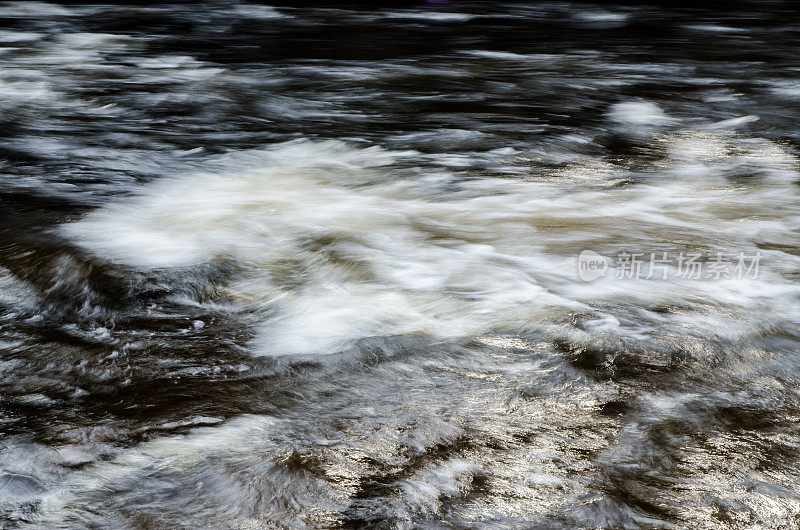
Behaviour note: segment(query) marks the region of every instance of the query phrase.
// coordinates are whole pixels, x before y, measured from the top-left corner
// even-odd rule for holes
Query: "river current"
[[[800,524],[800,127],[800,29],[790,2],[732,2],[721,6],[546,2],[450,2],[292,6],[236,2],[76,4],[0,2],[0,527],[83,528],[797,528]]]

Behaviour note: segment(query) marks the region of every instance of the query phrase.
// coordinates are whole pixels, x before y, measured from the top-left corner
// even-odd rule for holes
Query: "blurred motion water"
[[[318,528],[796,528],[800,526],[800,284],[799,31],[790,2],[741,2],[720,6],[547,2],[462,2],[357,6],[275,5],[209,1],[160,5],[0,3],[0,526],[57,528]],[[759,257],[752,274],[679,277],[674,262],[661,274],[624,274],[618,255],[698,256],[709,271],[716,255]],[[575,264],[586,249],[610,264],[592,281],[582,281]]]

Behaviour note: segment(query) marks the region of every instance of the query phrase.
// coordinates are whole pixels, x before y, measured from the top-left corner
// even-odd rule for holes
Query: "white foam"
[[[384,12],[383,15],[388,18],[411,19],[423,20],[439,22],[461,22],[470,20],[476,17],[476,15],[466,13],[427,11],[410,11],[394,11]]]
[[[602,10],[585,10],[576,14],[576,18],[581,21],[607,27],[617,27],[624,24],[628,20],[629,15],[625,13],[618,13]]]
[[[563,55],[549,54],[521,54],[510,52],[483,50],[472,50],[461,52],[467,55],[486,58],[504,60],[527,61],[553,61],[563,57]]]
[[[32,286],[21,280],[13,276],[7,269],[0,267],[0,303],[9,306],[29,310],[35,308],[38,297],[36,290]]]
[[[706,128],[713,129],[734,129],[747,124],[752,123],[759,120],[759,116],[749,115],[723,120],[711,124]]]
[[[29,32],[12,31],[0,30],[0,43],[16,43],[29,42],[39,40],[45,36],[41,33]]]
[[[254,19],[268,20],[273,19],[280,19],[293,18],[292,16],[281,12],[273,7],[264,5],[246,4],[235,5],[232,10],[232,14],[243,17]]]
[[[699,31],[702,31],[718,33],[740,33],[747,32],[747,29],[713,24],[699,24],[697,25],[690,25],[684,26],[688,29]]]
[[[31,1],[17,1],[15,2],[4,2],[0,9],[0,16],[5,17],[33,17],[37,18],[50,17],[69,16],[75,13],[60,5],[45,2]]]
[[[611,120],[626,125],[638,127],[647,126],[661,126],[673,124],[676,120],[668,116],[659,106],[654,103],[646,101],[630,101],[614,104],[609,110],[608,114]]]
[[[435,513],[443,497],[456,497],[467,489],[469,479],[478,470],[477,466],[469,461],[461,459],[450,459],[417,473],[411,478],[400,483],[400,487],[406,506],[421,512]]]
[[[800,82],[796,81],[774,81],[770,83],[772,92],[781,96],[792,98],[800,98]]]
[[[765,256],[762,275],[755,281],[628,281],[610,275],[589,284],[577,282],[574,260],[580,250],[630,241],[658,246],[675,244],[676,239],[715,249],[755,252],[754,241],[792,241],[800,215],[794,183],[798,178],[791,155],[767,141],[737,141],[741,157],[730,157],[732,139],[709,133],[671,137],[660,179],[621,189],[597,188],[594,180],[577,178],[581,166],[572,167],[565,183],[480,177],[457,183],[446,175],[397,178],[391,162],[416,156],[373,148],[357,149],[338,142],[294,142],[233,157],[226,162],[239,170],[172,177],[145,187],[137,197],[111,205],[61,229],[66,236],[104,258],[138,268],[185,267],[230,258],[249,271],[243,278],[232,278],[226,288],[241,307],[265,315],[252,351],[270,355],[328,353],[341,350],[362,337],[420,333],[446,338],[468,337],[494,330],[560,330],[564,316],[580,312],[603,325],[587,326],[588,338],[612,334],[642,339],[665,323],[678,327],[692,325],[719,336],[745,332],[796,317],[798,287],[777,272],[778,264],[790,271],[799,259],[776,251]],[[622,322],[619,315],[671,303],[685,304],[700,312]],[[760,180],[744,187],[727,179],[743,171],[758,171]],[[724,324],[734,317],[739,327]]]

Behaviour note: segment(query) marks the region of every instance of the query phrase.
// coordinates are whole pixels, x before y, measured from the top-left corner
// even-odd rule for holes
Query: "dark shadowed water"
[[[0,13],[0,526],[58,528],[796,528],[800,525],[800,157],[800,28],[791,2],[740,2],[714,6],[546,2],[516,3],[474,2],[325,7],[209,2],[187,4],[85,5],[3,1]],[[598,268],[578,269],[581,251]]]

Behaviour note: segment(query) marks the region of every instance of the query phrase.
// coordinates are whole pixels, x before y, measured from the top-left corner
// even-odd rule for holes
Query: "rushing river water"
[[[394,6],[298,7],[211,1],[191,4],[85,5],[3,1],[0,10],[0,525],[57,528],[412,528],[797,528],[800,524],[800,126],[800,29],[788,2],[729,3],[715,9],[554,2],[398,4]]]

